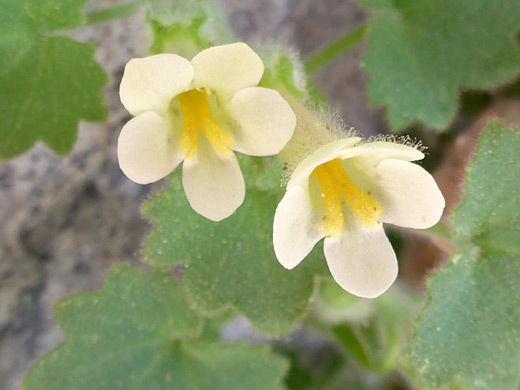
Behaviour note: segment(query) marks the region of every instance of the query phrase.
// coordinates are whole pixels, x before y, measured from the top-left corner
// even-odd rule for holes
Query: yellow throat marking
[[[312,173],[318,181],[320,188],[322,201],[325,211],[325,216],[321,222],[326,234],[332,238],[337,238],[342,234],[344,223],[344,211],[342,203],[342,199],[359,218],[367,225],[372,225],[378,222],[382,213],[379,203],[367,193],[363,191],[353,183],[343,168],[340,161],[336,159],[318,166]]]
[[[198,143],[201,131],[219,155],[223,158],[229,157],[232,153],[231,149],[233,142],[232,137],[212,118],[210,107],[207,100],[206,92],[193,89],[178,95],[184,119],[184,124],[180,142],[181,152],[188,157],[195,157],[198,151]]]

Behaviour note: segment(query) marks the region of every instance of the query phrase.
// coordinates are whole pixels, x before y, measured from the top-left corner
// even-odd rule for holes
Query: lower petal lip
[[[324,253],[331,273],[336,282],[345,290],[355,295],[366,298],[374,298],[385,292],[395,281],[398,271],[396,255],[382,228],[372,231],[359,228],[349,231],[345,231],[341,237],[335,240],[326,237],[324,245]]]

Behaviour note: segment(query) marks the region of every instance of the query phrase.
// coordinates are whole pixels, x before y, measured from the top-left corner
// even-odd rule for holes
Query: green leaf
[[[289,369],[286,359],[272,353],[267,346],[253,347],[242,344],[227,345],[213,344],[206,344],[196,345],[192,344],[186,346],[184,350],[187,356],[186,365],[187,382],[189,383],[189,389],[198,390],[241,390],[245,389],[252,390],[283,390],[282,379]]]
[[[193,211],[186,200],[178,174],[171,177],[171,187],[161,192],[145,204],[145,213],[158,224],[146,245],[145,254],[146,260],[155,265],[167,266],[178,263],[186,263],[185,282],[189,297],[200,311],[206,314],[212,314],[231,305],[237,309],[260,330],[268,334],[277,335],[288,332],[306,310],[313,288],[315,274],[324,272],[325,263],[319,245],[300,266],[290,271],[282,267],[275,258],[272,243],[272,228],[275,209],[283,193],[280,183],[280,167],[276,165],[262,176],[264,159],[240,158],[241,166],[247,185],[246,200],[232,216],[218,223],[205,219]]]
[[[166,377],[180,378],[184,370],[179,339],[197,337],[203,322],[185,303],[181,290],[168,273],[153,271],[144,275],[129,267],[116,267],[109,274],[102,292],[80,294],[64,300],[55,306],[56,318],[67,340],[36,364],[25,381],[25,389],[58,389],[165,388]]]
[[[55,308],[56,318],[66,338],[65,342],[47,355],[33,367],[24,384],[26,390],[137,389],[214,390],[219,389],[281,389],[280,382],[287,369],[287,364],[283,359],[271,353],[267,347],[251,347],[244,345],[227,345],[189,340],[197,337],[201,331],[202,321],[188,306],[184,299],[182,290],[169,273],[155,270],[145,274],[128,267],[116,267],[110,272],[102,292],[81,294],[61,301]]]
[[[415,121],[419,121],[430,127],[441,130],[446,128],[452,121],[457,109],[460,88],[490,89],[516,78],[520,70],[520,58],[514,34],[520,29],[520,3],[516,0],[417,0],[413,1],[397,0],[359,0],[362,5],[377,9],[370,23],[368,44],[362,63],[370,75],[368,94],[369,101],[375,105],[386,105],[388,112],[388,119],[393,129],[402,130]]]
[[[200,51],[211,46],[227,43],[233,40],[231,33],[218,4],[213,0],[148,0],[149,10],[146,21],[151,24],[154,40],[149,52],[153,54],[168,52],[174,53],[190,59]]]
[[[36,141],[42,140],[58,154],[63,155],[71,151],[77,135],[77,127],[80,120],[100,121],[106,119],[107,111],[101,89],[108,79],[103,70],[93,59],[95,48],[91,45],[78,42],[66,37],[56,36],[59,31],[83,25],[82,8],[86,0],[22,0],[18,1],[0,0],[1,13],[0,18],[0,83],[2,90],[0,97],[0,159],[11,158],[24,152],[33,146]]]
[[[445,268],[432,276],[429,282],[430,300],[418,321],[415,339],[412,348],[412,360],[417,365],[421,377],[430,388],[445,387],[455,389],[475,389],[514,390],[518,388],[520,377],[520,199],[517,195],[520,190],[520,130],[511,131],[498,124],[491,124],[483,131],[475,158],[469,169],[464,200],[453,216],[453,222],[462,250],[456,254]]]

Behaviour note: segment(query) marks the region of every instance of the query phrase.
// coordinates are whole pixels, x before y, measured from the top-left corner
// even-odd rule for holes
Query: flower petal
[[[184,58],[174,54],[161,54],[143,58],[131,59],[126,66],[120,88],[120,97],[123,104],[128,111],[133,115],[137,115],[146,111],[154,111],[163,116],[167,111],[171,101],[177,95],[190,89],[191,84],[194,76],[194,70],[192,64]]]
[[[342,150],[350,148],[361,141],[361,138],[357,137],[350,137],[328,143],[318,149],[306,158],[298,165],[293,173],[287,187],[298,184],[301,185],[305,185],[308,183],[308,179],[316,167],[324,163],[335,159]]]
[[[197,54],[191,61],[195,70],[194,85],[197,88],[208,88],[215,91],[227,99],[231,99],[232,95],[241,89],[257,85],[263,74],[264,66],[259,56],[245,43],[236,43],[232,44],[211,47]]]
[[[338,158],[345,159],[356,157],[364,158],[371,161],[374,166],[382,160],[389,158],[406,161],[412,161],[424,159],[424,154],[412,146],[405,145],[393,142],[383,141],[377,141],[375,142],[369,142],[351,148],[345,149],[338,153]]]
[[[390,287],[396,278],[398,270],[397,260],[393,249],[383,229],[371,230],[360,228],[346,230],[338,239],[325,238],[324,252],[331,273],[336,282],[344,289],[350,293],[365,298],[374,298],[380,295]]]
[[[381,205],[383,212],[381,221],[404,227],[420,229],[424,229],[435,225],[441,217],[445,204],[445,200],[434,179],[426,170],[416,164],[399,160],[387,159],[382,161],[373,169],[367,169],[365,173],[371,177],[371,181],[375,184],[371,191],[373,196]]]
[[[185,160],[183,166],[183,184],[186,195],[191,206],[196,212],[213,221],[219,221],[228,217],[242,204],[245,196],[245,183],[237,160],[234,154],[225,159],[221,159],[205,139],[201,137],[197,156]]]
[[[154,112],[146,112],[130,120],[123,128],[118,140],[118,154],[119,164],[125,175],[133,181],[140,184],[148,184],[162,179],[175,169],[184,157],[178,147],[178,143],[170,123],[162,118]]]
[[[233,149],[246,155],[259,156],[267,156],[279,153],[291,138],[296,125],[296,117],[290,106],[276,90],[257,87],[252,87],[239,90],[231,100],[228,107],[229,112],[238,125],[233,134],[234,142]]]
[[[298,265],[309,253],[318,241],[325,236],[320,226],[320,217],[315,213],[309,193],[309,189],[299,186],[294,186],[287,189],[286,193],[277,207],[274,219],[273,234],[274,249],[278,261],[286,268],[291,269]]]

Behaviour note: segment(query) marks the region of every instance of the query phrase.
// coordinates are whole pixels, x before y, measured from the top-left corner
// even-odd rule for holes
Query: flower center
[[[233,142],[232,137],[225,131],[221,127],[212,117],[210,107],[207,100],[206,92],[193,89],[178,95],[184,119],[184,124],[180,142],[181,152],[188,157],[195,157],[198,151],[198,143],[201,131],[219,155],[223,158],[229,157],[232,153],[231,149]]]
[[[343,168],[339,160],[335,159],[319,166],[312,172],[317,179],[320,187],[322,200],[325,211],[325,217],[323,218],[322,225],[326,234],[332,238],[337,238],[342,234],[344,223],[344,212],[342,203],[342,199],[350,208],[365,224],[370,226],[379,221],[382,213],[379,203],[367,193],[363,191],[353,183]]]

